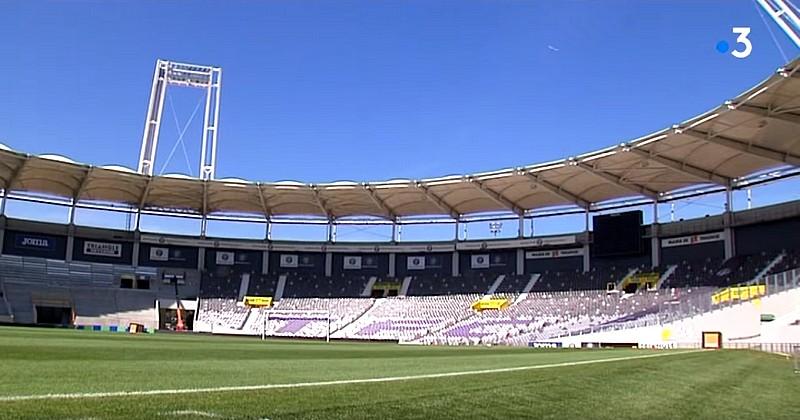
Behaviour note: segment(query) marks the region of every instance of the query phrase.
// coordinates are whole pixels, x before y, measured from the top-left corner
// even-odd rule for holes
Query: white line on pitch
[[[193,410],[176,410],[174,411],[159,413],[159,415],[166,416],[181,416],[202,417],[210,417],[208,418],[223,417],[220,415],[212,412]]]
[[[463,376],[499,373],[594,364],[670,356],[699,352],[705,350],[688,350],[690,351],[669,352],[653,354],[557,363],[515,367],[453,372],[389,377],[294,383],[253,385],[212,387],[204,388],[168,389],[135,391],[124,391],[85,393],[71,393],[5,396],[0,396],[0,402],[11,402],[37,400],[79,399],[115,397],[125,397],[203,393],[268,390],[354,384],[390,382]]]

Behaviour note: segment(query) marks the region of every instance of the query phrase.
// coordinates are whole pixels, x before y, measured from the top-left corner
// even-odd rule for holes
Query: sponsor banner
[[[234,265],[234,260],[235,254],[231,251],[216,251],[216,256],[215,260],[217,265]]]
[[[499,266],[506,266],[506,260],[503,255],[495,255],[491,258],[490,262],[490,266],[494,267]]]
[[[489,268],[490,264],[489,254],[476,254],[471,256],[471,268]]]
[[[561,342],[533,342],[533,341],[528,343],[528,346],[534,348],[559,348],[563,347]]]
[[[525,256],[526,259],[540,259],[561,258],[570,257],[581,256],[585,253],[582,248],[576,248],[572,249],[555,250],[539,251],[526,251]]]
[[[569,235],[567,236],[556,236],[552,237],[532,238],[533,246],[539,247],[548,246],[568,245],[576,243],[576,239],[575,235]]]
[[[84,241],[83,254],[86,255],[119,258],[122,256],[122,245],[118,243],[114,243],[90,241]]]
[[[49,237],[25,234],[15,234],[15,246],[18,248],[23,248],[41,250],[51,250],[55,249],[55,239]]]
[[[150,261],[169,261],[169,248],[163,247],[150,247]]]
[[[448,256],[434,255],[428,257],[425,263],[426,263],[426,268],[442,268],[443,259],[446,258],[451,258]]]
[[[243,305],[249,307],[272,307],[272,297],[252,296],[244,296],[243,301]]]
[[[294,254],[280,254],[280,267],[285,268],[298,268],[298,256]]]
[[[212,248],[233,249],[260,250],[268,250],[268,244],[261,241],[243,240],[218,240],[191,238],[174,237],[148,234],[142,234],[140,240],[141,243],[160,245],[185,246],[192,247]]]
[[[362,268],[362,256],[344,256],[344,261],[343,268],[345,269],[358,270]]]
[[[378,258],[374,256],[366,256],[362,258],[362,268],[369,268],[373,269],[378,267]]]
[[[425,256],[408,256],[407,259],[407,270],[425,270]]]
[[[723,241],[723,232],[715,232],[709,233],[679,237],[667,238],[662,240],[661,244],[663,249],[664,248],[682,246],[704,243],[719,241]]]
[[[301,267],[306,267],[306,268],[315,266],[314,260],[311,256],[307,255],[302,255],[304,256],[299,257],[298,266]]]
[[[456,245],[458,250],[498,249],[517,248],[525,248],[569,245],[578,243],[576,235],[563,235],[561,236],[556,236],[521,239],[496,240],[461,242]]]

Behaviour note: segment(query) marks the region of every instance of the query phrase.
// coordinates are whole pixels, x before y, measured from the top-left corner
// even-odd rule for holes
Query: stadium
[[[600,149],[551,161],[484,172],[430,178],[318,183],[290,181],[268,182],[216,177],[222,68],[158,59],[153,74],[137,169],[80,163],[65,156],[0,147],[0,378],[0,418],[684,418],[797,418],[800,363],[800,200],[795,200],[800,165],[800,58],[788,61],[761,82],[704,113],[655,132]],[[157,174],[156,153],[168,92],[179,87],[199,90],[204,99],[199,176]],[[55,207],[67,213],[66,224],[8,215],[6,204]],[[674,218],[675,204],[699,198],[716,200],[723,211],[698,217]],[[340,241],[336,233],[354,227],[383,229],[390,237],[380,241]],[[273,230],[290,224],[325,231],[319,240],[274,238]],[[76,222],[79,211],[124,217],[126,228],[101,227]],[[190,221],[195,232],[156,231],[144,227],[146,218]],[[776,203],[750,207],[750,191],[764,186],[784,192]],[[538,234],[538,228],[564,216],[578,221],[579,229],[559,234]],[[403,231],[434,229],[449,231],[446,239],[405,240]],[[216,236],[209,227],[240,224],[256,234],[245,237]],[[489,226],[490,236],[474,238],[466,233],[474,226]],[[747,208],[734,207],[734,198],[747,196]]]

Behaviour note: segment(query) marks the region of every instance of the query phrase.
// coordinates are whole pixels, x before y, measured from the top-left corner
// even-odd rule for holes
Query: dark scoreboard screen
[[[642,243],[642,232],[643,214],[641,210],[627,212],[594,216],[593,221],[593,244],[594,254],[598,256],[608,256],[640,254],[643,250]]]

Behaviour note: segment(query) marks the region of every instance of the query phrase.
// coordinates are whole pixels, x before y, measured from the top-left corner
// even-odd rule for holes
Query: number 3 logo
[[[751,54],[752,50],[752,44],[748,36],[751,31],[751,27],[733,27],[732,32],[739,35],[736,40],[736,43],[743,44],[744,48],[743,50],[734,50],[730,52],[734,57],[739,59],[743,59],[747,57]]]

